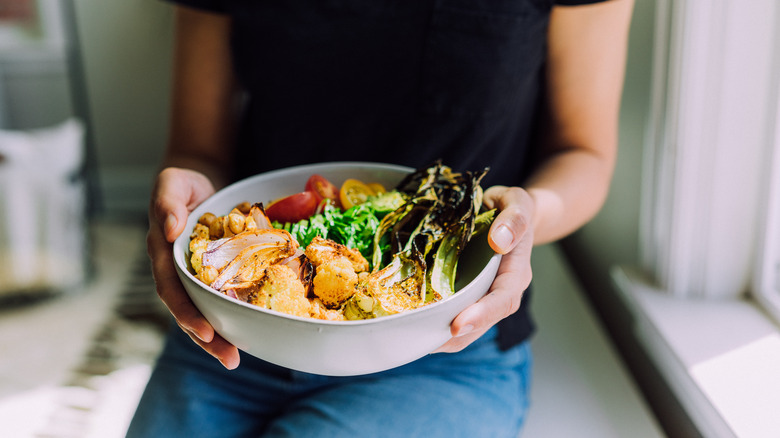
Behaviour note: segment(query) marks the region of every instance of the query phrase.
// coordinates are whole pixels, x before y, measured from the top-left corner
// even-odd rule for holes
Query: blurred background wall
[[[114,218],[143,217],[151,180],[161,155],[166,136],[172,27],[172,12],[168,4],[158,0],[77,0],[62,3],[58,0],[38,0],[37,7],[52,41],[44,47],[19,45],[3,50],[0,45],[0,129],[33,129],[51,126],[79,112],[78,104],[82,98],[88,111],[86,123],[94,149],[102,215]],[[75,23],[75,35],[70,34],[67,23],[62,30],[56,21],[70,19]],[[77,36],[77,45],[70,51],[61,39]],[[74,71],[68,63],[77,57],[78,69]]]
[[[76,16],[86,77],[87,93],[91,115],[90,125],[93,130],[105,214],[116,217],[145,215],[149,188],[165,143],[167,125],[169,77],[173,18],[170,6],[159,0],[75,0]]]

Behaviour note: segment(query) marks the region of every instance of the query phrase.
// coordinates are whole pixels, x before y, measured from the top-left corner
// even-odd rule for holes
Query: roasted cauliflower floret
[[[268,267],[261,278],[257,281],[256,286],[247,297],[247,302],[262,307],[288,314],[305,317],[309,316],[311,304],[307,298],[304,287],[297,275],[289,266],[276,264]]]
[[[307,257],[315,267],[332,260],[336,259],[345,258],[352,264],[354,272],[360,272],[367,271],[369,267],[368,261],[362,255],[358,250],[349,248],[332,240],[322,238],[317,235],[306,248],[305,253]]]
[[[200,273],[202,265],[202,255],[207,250],[207,246],[209,242],[209,234],[208,227],[201,224],[196,224],[191,237],[189,248],[192,255],[190,261],[194,271],[198,274]]]
[[[315,298],[311,300],[310,317],[317,319],[326,320],[331,320],[333,321],[342,320],[346,319],[338,309],[330,309],[325,306],[319,298]]]
[[[352,263],[346,257],[338,257],[320,264],[316,268],[316,273],[313,280],[313,292],[322,302],[327,308],[334,308],[338,307],[355,293],[358,280],[358,276],[353,267]]]

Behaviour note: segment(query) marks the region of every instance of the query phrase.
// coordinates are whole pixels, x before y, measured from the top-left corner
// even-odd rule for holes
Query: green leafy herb
[[[355,206],[343,212],[329,202],[324,204],[322,212],[314,215],[307,220],[294,223],[282,224],[276,221],[272,225],[276,228],[286,229],[296,239],[301,247],[307,247],[315,236],[333,240],[350,248],[358,249],[368,261],[372,261],[375,247],[375,238],[381,219],[404,202],[405,198],[398,192],[390,192],[370,198],[367,202]],[[389,250],[389,238],[377,243],[381,251]]]

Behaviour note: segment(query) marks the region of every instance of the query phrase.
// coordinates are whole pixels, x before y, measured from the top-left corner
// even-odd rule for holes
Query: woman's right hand
[[[183,287],[174,266],[172,250],[172,243],[184,231],[189,213],[202,202],[215,192],[214,186],[205,175],[192,170],[170,167],[165,169],[158,175],[152,192],[149,216],[149,230],[147,236],[147,249],[152,262],[152,269],[158,295],[174,317],[178,325],[198,345],[221,362],[228,369],[235,369],[239,363],[238,349],[220,336],[193,304]]]

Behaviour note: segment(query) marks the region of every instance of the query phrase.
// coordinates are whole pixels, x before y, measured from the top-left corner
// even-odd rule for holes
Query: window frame
[[[780,322],[780,84],[775,91],[777,103],[775,107],[774,141],[767,160],[764,198],[766,202],[759,231],[763,237],[759,242],[757,253],[755,277],[753,283],[752,294],[755,298],[776,320]],[[780,56],[778,56],[777,64],[780,64]],[[780,71],[779,67],[774,71]]]
[[[739,298],[749,292],[780,318],[780,290],[774,295],[766,285],[772,271],[762,261],[780,253],[779,237],[772,245],[764,244],[772,224],[780,224],[780,194],[766,187],[776,188],[780,164],[767,165],[778,161],[778,118],[780,70],[780,7],[772,0],[749,2],[726,0],[719,2],[657,0],[650,118],[645,144],[640,231],[640,264],[662,291],[675,296],[702,298]],[[767,196],[774,196],[774,204],[766,202]]]

